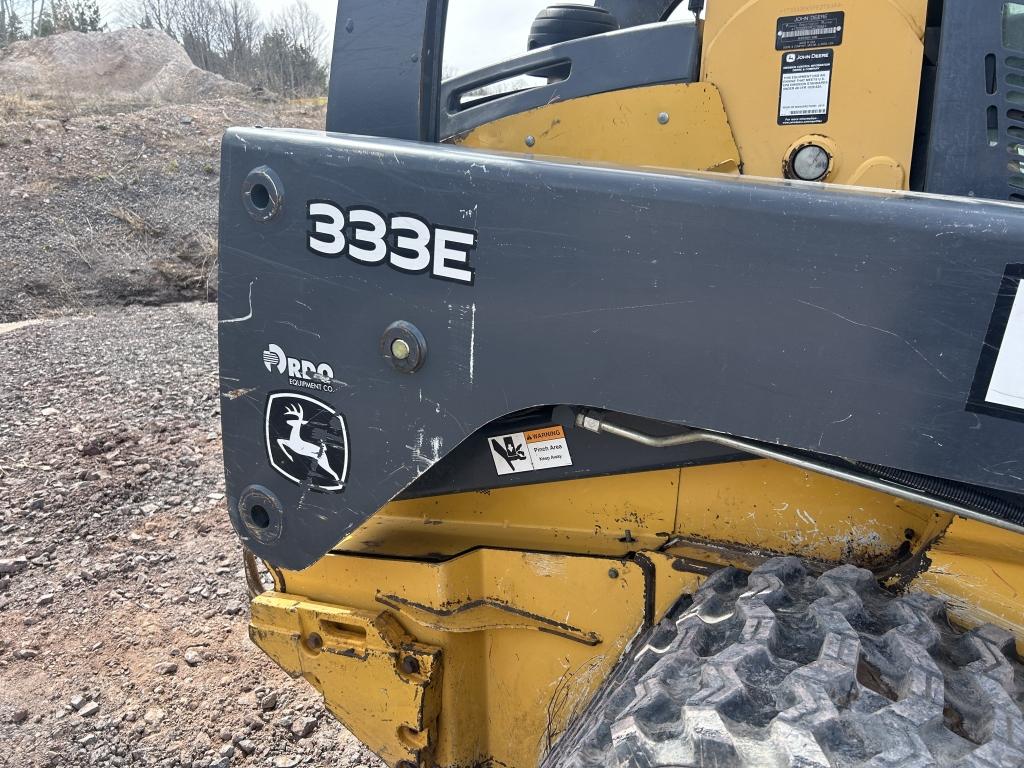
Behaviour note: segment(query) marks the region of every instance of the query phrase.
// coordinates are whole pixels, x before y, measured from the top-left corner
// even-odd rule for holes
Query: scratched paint
[[[437,436],[427,437],[425,429],[421,426],[417,431],[413,443],[405,447],[411,451],[411,457],[420,475],[440,460],[443,447],[443,438]]]

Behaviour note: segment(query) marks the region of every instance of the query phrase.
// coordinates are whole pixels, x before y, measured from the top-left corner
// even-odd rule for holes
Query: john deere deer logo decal
[[[343,490],[348,471],[348,450],[346,426],[342,415],[326,404],[306,395],[288,392],[272,394],[268,400],[266,410],[266,443],[270,464],[278,472],[291,481],[320,491],[335,492]]]

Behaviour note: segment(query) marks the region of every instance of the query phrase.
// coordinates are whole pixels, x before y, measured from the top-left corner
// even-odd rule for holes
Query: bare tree
[[[194,63],[204,69],[218,72],[223,68],[221,58],[216,49],[215,44],[220,18],[221,9],[217,0],[179,0],[177,12],[177,32],[183,45]]]
[[[0,0],[0,48],[22,38],[26,32],[23,27],[22,15],[13,0]]]
[[[218,47],[224,57],[228,76],[237,80],[247,79],[247,73],[251,72],[252,63],[263,28],[259,13],[252,0],[220,0],[219,21],[216,38]]]
[[[118,12],[119,20],[126,26],[155,28],[160,29],[173,37],[177,35],[177,24],[181,0],[122,0]]]
[[[272,20],[273,28],[283,31],[291,43],[302,47],[316,59],[324,59],[325,33],[322,20],[310,6],[306,0],[294,0],[294,2],[275,15]]]
[[[322,21],[305,0],[293,0],[292,4],[280,10],[265,28],[254,0],[122,0],[120,15],[122,23],[131,26],[160,28],[180,42],[196,65],[234,80],[289,96],[314,96],[325,93],[327,74],[323,56],[325,45]],[[52,3],[66,0],[48,0]]]

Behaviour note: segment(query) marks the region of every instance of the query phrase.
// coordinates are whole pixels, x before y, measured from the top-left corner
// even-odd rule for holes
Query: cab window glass
[[[555,3],[551,0],[450,0],[443,61],[445,79],[526,54],[530,27],[538,13],[546,7]],[[593,1],[580,4],[593,5]]]
[[[1003,11],[1003,46],[1009,49],[1024,52],[1024,3],[1005,3]]]

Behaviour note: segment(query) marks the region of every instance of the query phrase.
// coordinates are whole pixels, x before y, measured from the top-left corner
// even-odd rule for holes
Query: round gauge
[[[829,172],[832,159],[827,150],[817,144],[810,144],[798,148],[791,157],[790,168],[793,177],[805,181],[818,181],[824,178]]]

